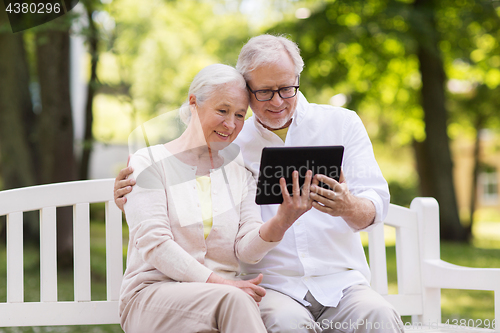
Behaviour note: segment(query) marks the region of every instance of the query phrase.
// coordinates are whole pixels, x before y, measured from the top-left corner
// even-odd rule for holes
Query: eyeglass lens
[[[296,87],[291,86],[289,87],[283,87],[278,90],[278,93],[281,98],[289,98],[294,97],[297,91]],[[260,90],[255,92],[256,94],[256,98],[261,101],[269,100],[273,98],[274,96],[275,91],[271,90]]]

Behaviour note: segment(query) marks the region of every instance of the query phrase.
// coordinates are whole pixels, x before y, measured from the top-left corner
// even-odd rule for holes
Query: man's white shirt
[[[309,290],[316,300],[325,306],[336,307],[341,298],[343,290],[350,286],[358,284],[370,284],[370,273],[359,235],[358,230],[353,230],[341,217],[332,217],[313,208],[300,217],[286,233],[280,244],[269,252],[260,262],[254,265],[242,264],[242,277],[246,279],[254,277],[259,273],[263,273],[264,278],[261,286],[283,292],[305,305],[310,305],[303,299]],[[387,184],[374,157],[371,142],[359,117],[355,112],[343,108],[309,103],[299,91],[297,107],[284,142],[274,133],[264,128],[253,116],[248,119],[235,142],[240,146],[246,166],[257,180],[260,164],[261,152],[264,147],[341,145],[345,147],[342,168],[350,192],[356,196],[372,200],[376,210],[375,222],[367,230],[384,219],[388,211],[389,193]],[[262,220],[267,221],[277,214],[278,205],[261,205]]]

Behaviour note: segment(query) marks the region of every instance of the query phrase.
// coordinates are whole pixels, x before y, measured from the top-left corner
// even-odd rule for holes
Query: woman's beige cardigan
[[[153,283],[161,281],[206,282],[212,271],[226,279],[236,279],[239,271],[239,260],[248,263],[257,263],[271,249],[279,242],[266,242],[259,237],[259,229],[262,224],[260,209],[255,203],[255,183],[250,173],[245,169],[237,146],[232,145],[220,153],[225,160],[223,167],[210,171],[213,214],[213,228],[205,241],[201,211],[195,183],[196,167],[185,164],[175,157],[162,144],[142,149],[133,155],[130,161],[137,184],[127,196],[127,202],[124,207],[129,230],[129,243],[126,269],[121,287],[120,312],[135,293]]]

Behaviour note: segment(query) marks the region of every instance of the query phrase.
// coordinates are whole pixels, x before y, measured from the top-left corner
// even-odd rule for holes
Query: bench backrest
[[[114,179],[103,179],[36,186],[0,192],[0,216],[7,215],[7,303],[0,303],[0,327],[13,326],[74,325],[85,324],[108,324],[119,323],[118,306],[120,287],[123,272],[122,215],[113,200],[113,187]],[[398,295],[388,295],[388,287],[386,253],[383,223],[369,231],[369,257],[372,276],[372,287],[394,305],[401,315],[411,315],[417,320],[422,318],[424,308],[428,307],[422,293],[421,272],[421,256],[439,258],[439,230],[424,230],[422,220],[434,220],[424,225],[439,227],[438,203],[432,198],[415,198],[410,209],[390,204],[389,212],[384,224],[396,228],[396,248]],[[57,295],[56,207],[73,206],[74,252],[74,302],[59,302]],[[89,204],[105,202],[106,244],[106,276],[107,298],[104,302],[91,300],[90,237]],[[40,287],[41,293],[40,302],[24,302],[23,231],[23,211],[40,210]]]
[[[369,257],[372,280],[371,282],[372,288],[385,297],[398,311],[401,315],[422,316],[424,311],[422,292],[420,258],[420,254],[418,213],[415,207],[407,208],[391,204],[386,218],[383,223],[375,227],[368,233],[369,237]],[[395,228],[397,278],[398,294],[388,294],[387,260],[386,255],[386,246],[384,238],[384,225]],[[415,200],[420,200],[424,198],[419,198]]]
[[[7,302],[0,304],[0,327],[11,326],[26,326],[108,324],[119,323],[118,304],[123,268],[122,223],[122,214],[113,201],[113,179],[102,180],[80,181],[45,185],[9,190],[0,192],[0,216],[7,215]],[[74,276],[74,302],[58,302],[56,232],[56,207],[73,206]],[[103,301],[92,301],[91,296],[90,240],[90,203],[105,202],[106,244],[106,281],[107,299]],[[23,228],[23,212],[38,210],[40,218],[40,302],[24,302]]]
[[[371,283],[372,287],[390,302],[402,316],[411,315],[413,323],[441,323],[441,288],[430,286],[428,281],[422,280],[428,269],[428,262],[440,262],[439,204],[434,198],[418,197],[413,200],[409,208],[399,206],[391,204],[386,218],[383,223],[372,229],[369,233],[369,256],[372,279]],[[398,294],[388,294],[387,267],[386,247],[384,237],[384,225],[395,228],[396,244],[396,258]],[[444,281],[441,287],[454,288]],[[439,276],[433,276],[433,280],[439,280]]]

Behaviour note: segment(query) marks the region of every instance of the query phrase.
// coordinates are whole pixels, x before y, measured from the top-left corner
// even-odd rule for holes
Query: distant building
[[[478,177],[476,209],[493,209],[500,212],[500,134],[487,130],[483,130],[480,135],[480,146],[479,153],[480,169]],[[472,179],[474,163],[474,142],[461,138],[454,140],[452,147],[454,166],[454,175],[457,198],[459,209],[463,219],[469,215],[472,187]]]

